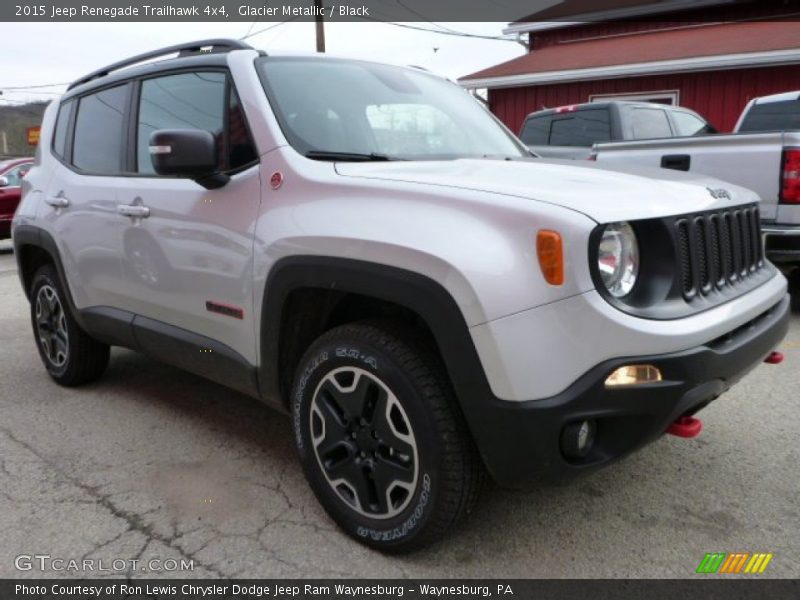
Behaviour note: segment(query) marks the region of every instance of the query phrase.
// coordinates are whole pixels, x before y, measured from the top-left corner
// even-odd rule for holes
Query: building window
[[[666,105],[679,105],[680,93],[678,90],[667,90],[665,91],[659,91],[635,93],[611,94],[600,94],[590,95],[589,102],[621,101],[628,101],[647,102]]]

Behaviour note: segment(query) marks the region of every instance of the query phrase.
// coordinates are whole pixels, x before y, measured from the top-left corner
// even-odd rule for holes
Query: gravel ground
[[[262,577],[690,577],[707,551],[772,552],[776,555],[763,576],[800,578],[800,405],[800,314],[794,313],[790,334],[781,347],[788,359],[780,366],[762,365],[702,414],[706,429],[699,438],[689,441],[667,436],[622,462],[583,480],[524,493],[488,488],[474,515],[442,544],[408,557],[386,557],[364,548],[340,533],[319,507],[304,480],[294,455],[288,419],[251,399],[126,350],[113,350],[110,367],[101,381],[79,389],[60,389],[45,374],[31,336],[28,306],[21,291],[9,243],[0,243],[0,532],[0,577],[68,576],[76,573],[15,569],[15,556],[41,554],[70,559],[124,559],[193,560],[194,571],[163,573],[133,571],[133,576]]]

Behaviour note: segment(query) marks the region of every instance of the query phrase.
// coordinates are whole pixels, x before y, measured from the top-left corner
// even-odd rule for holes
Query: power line
[[[458,31],[447,28],[438,30],[402,23],[387,21],[383,21],[367,17],[360,18],[375,22],[402,28],[421,31],[435,34],[469,38],[502,41],[516,43],[515,39],[499,36],[490,36]],[[441,26],[431,22],[431,24],[441,27]]]
[[[33,104],[48,104],[50,100],[19,100],[3,98],[0,98],[0,102],[4,102],[12,104],[24,105]]]
[[[286,20],[258,30],[254,32],[249,33],[238,39],[244,40],[266,32],[286,24],[297,19],[299,17],[293,17]]]
[[[395,0],[399,5],[423,21],[428,23],[444,31],[448,31],[454,34],[461,34],[466,32],[460,32],[429,20],[423,15],[419,12],[405,4],[402,0]]]
[[[31,90],[70,85],[71,82],[60,82],[62,83],[40,84],[25,86],[16,85],[14,86],[4,86],[0,85],[0,93],[27,93]],[[291,18],[256,31],[252,33],[252,28],[258,21],[254,21],[247,33],[239,39],[243,40],[251,38],[288,23],[297,19],[298,17]],[[61,95],[61,92],[38,91],[29,93],[55,95]]]
[[[438,29],[433,29],[410,24],[390,21],[383,21],[379,19],[367,17],[360,17],[364,20],[406,29],[420,31],[428,33],[448,36],[518,43],[515,39],[499,36],[492,36],[459,31],[428,20],[422,15],[399,0],[398,4],[410,12]],[[18,93],[25,93],[30,90],[69,85],[72,82],[63,82],[48,84],[39,84],[27,86],[0,86],[1,92]],[[254,21],[250,26],[247,33],[238,39],[243,40],[251,38],[289,23],[300,17],[293,17],[253,32],[253,28],[258,21]],[[40,91],[42,92],[29,92],[37,94],[61,95],[61,92]]]
[[[4,94],[8,93],[9,94],[29,94],[52,95],[62,95],[62,92],[38,91],[9,90],[5,88],[0,88],[0,93]]]
[[[426,28],[393,22],[388,18],[382,21],[378,19],[370,19],[380,22],[400,27],[425,31],[432,33],[439,33],[465,37],[470,37],[482,39],[509,41],[517,41],[515,40],[501,36],[486,36],[478,34],[472,34],[468,32],[459,31],[432,21],[424,15],[407,4],[402,0],[393,0],[393,3],[398,5],[416,17],[425,22],[436,27],[442,31],[433,30]],[[376,11],[371,11],[380,15],[382,11]],[[383,13],[384,16],[388,17],[387,13]],[[383,0],[390,3],[390,0]]]
[[[21,86],[18,85],[14,86],[0,86],[0,89],[5,90],[25,90],[45,88],[49,87],[64,86],[69,85],[70,82],[66,82],[64,83],[40,84],[35,85]]]
[[[254,20],[246,32],[240,39],[246,39],[247,37],[252,31],[255,26],[258,22],[258,19]]]

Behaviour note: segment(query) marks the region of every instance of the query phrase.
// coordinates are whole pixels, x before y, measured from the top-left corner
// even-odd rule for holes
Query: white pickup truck
[[[655,166],[710,175],[753,190],[761,197],[760,212],[767,256],[774,262],[800,266],[800,91],[754,99],[746,106],[732,134],[595,144],[594,149],[596,159],[602,166],[613,168],[620,166]],[[800,280],[800,268],[795,275]]]

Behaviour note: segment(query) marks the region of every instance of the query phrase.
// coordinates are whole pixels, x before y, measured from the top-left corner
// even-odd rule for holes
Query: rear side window
[[[550,130],[550,125],[552,121],[552,115],[531,118],[526,121],[520,134],[520,138],[526,145],[547,145],[549,140]]]
[[[589,147],[596,143],[611,141],[611,130],[609,112],[605,109],[591,109],[570,113],[562,118],[557,118],[552,121],[550,129],[549,144],[556,146],[566,146]]]
[[[698,117],[689,113],[678,111],[673,111],[672,116],[677,129],[676,136],[693,136],[706,134],[711,132],[712,128],[704,121]]]
[[[649,139],[671,137],[672,133],[667,116],[665,111],[660,109],[639,108],[635,108],[630,111],[631,119],[631,128],[633,139]]]
[[[789,101],[773,102],[753,105],[746,115],[740,127],[738,132],[760,132],[793,130],[800,129],[800,100],[787,100]]]
[[[149,79],[142,82],[137,127],[137,173],[155,174],[149,154],[149,137],[155,131],[165,129],[198,129],[208,131],[215,137],[218,151],[218,170],[223,171],[239,168],[253,161],[256,155],[238,97],[232,88],[228,94],[228,81],[224,72],[190,72]]]
[[[68,101],[60,106],[53,138],[53,150],[57,156],[64,158],[66,154],[67,132],[74,105],[74,101]]]
[[[122,171],[123,134],[126,124],[125,112],[128,94],[128,85],[121,85],[82,97],[79,101],[75,126],[72,162],[74,166],[84,171],[95,174],[116,174]]]

